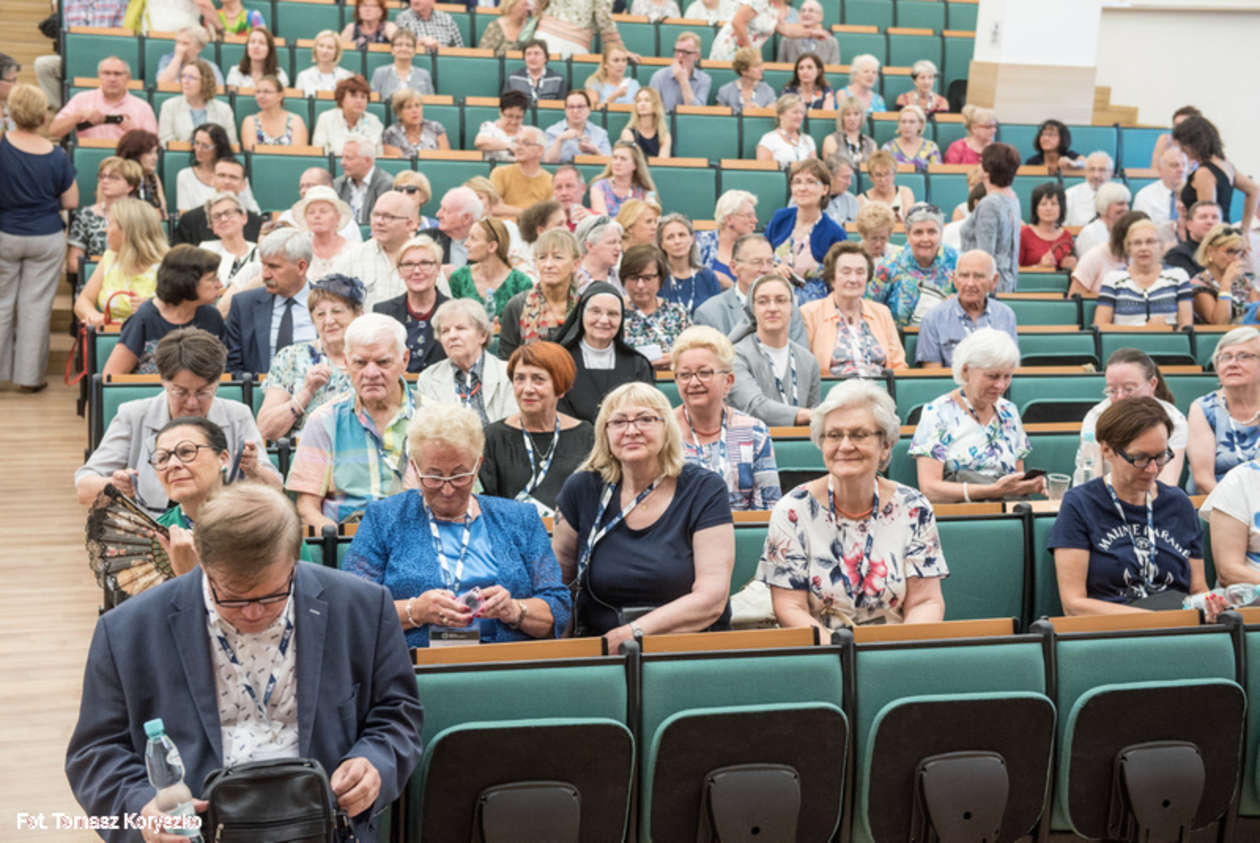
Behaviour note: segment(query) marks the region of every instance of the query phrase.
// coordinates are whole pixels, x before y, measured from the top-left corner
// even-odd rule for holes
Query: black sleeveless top
[[[1215,200],[1221,209],[1221,218],[1226,221],[1230,219],[1230,208],[1234,188],[1233,181],[1227,175],[1223,169],[1210,162],[1201,162],[1199,166],[1205,168],[1215,176],[1216,195]],[[1181,200],[1187,210],[1198,200],[1198,195],[1193,185],[1193,174],[1191,174],[1181,191]]]
[[[646,157],[650,158],[659,156],[660,148],[660,132],[658,128],[656,135],[650,138],[645,137],[639,133],[638,128],[633,128],[632,132],[635,143],[641,150]]]

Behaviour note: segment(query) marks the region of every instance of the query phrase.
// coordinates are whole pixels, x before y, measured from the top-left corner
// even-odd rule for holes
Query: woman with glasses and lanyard
[[[558,499],[553,545],[565,579],[575,587],[575,636],[603,635],[611,652],[616,653],[623,641],[645,635],[723,629],[729,625],[729,589],[734,560],[734,533],[727,488],[719,476],[684,459],[682,436],[665,395],[649,384],[629,383],[616,389],[603,401],[595,426],[595,445],[585,463],[565,483]]]
[[[730,405],[772,426],[806,425],[810,423],[814,406],[819,403],[821,386],[819,367],[810,349],[789,339],[789,329],[793,298],[790,283],[777,274],[766,274],[756,279],[750,287],[745,301],[745,313],[749,321],[747,333],[734,344],[734,383],[730,392]]]
[[[625,315],[626,321],[625,336],[628,343],[651,361],[655,369],[666,369],[670,367],[670,350],[680,335],[691,326],[691,317],[684,305],[664,299],[660,292],[668,271],[664,256],[656,246],[649,244],[638,244],[628,248],[623,257],[620,269],[621,278],[629,300]]]
[[[1111,475],[1071,488],[1064,497],[1047,546],[1053,549],[1061,604],[1067,614],[1110,614],[1139,611],[1143,608],[1134,604],[1165,591],[1186,595],[1207,591],[1202,550],[1202,531],[1194,506],[1182,490],[1159,481],[1159,471],[1174,458],[1167,442],[1173,425],[1160,402],[1150,396],[1119,399],[1098,418],[1097,435],[1103,457],[1112,465]],[[1169,607],[1156,597],[1151,608],[1176,608],[1177,600]]]
[[[388,588],[409,646],[418,647],[559,637],[568,626],[571,602],[542,522],[532,504],[472,493],[482,459],[485,440],[481,419],[470,409],[449,404],[436,404],[418,408],[407,429],[411,469],[418,475],[420,487],[368,504],[342,568]]]

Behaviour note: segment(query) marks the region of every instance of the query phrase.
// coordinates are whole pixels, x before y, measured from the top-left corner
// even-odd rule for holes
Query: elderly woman
[[[1002,397],[1020,360],[1018,347],[1007,333],[988,327],[976,330],[956,346],[952,363],[953,379],[960,387],[926,404],[908,451],[917,460],[918,486],[933,502],[972,501],[991,499],[1021,498],[1044,490],[1044,477],[1024,477],[1024,459],[1031,451],[1015,404]]]
[[[1063,189],[1058,182],[1047,182],[1035,187],[1030,199],[1029,222],[1021,227],[1018,262],[1020,267],[1048,269],[1073,270],[1077,265],[1072,234],[1062,226],[1066,217],[1066,202]]]
[[[938,69],[934,63],[926,59],[915,61],[911,68],[911,77],[914,87],[898,96],[895,103],[899,110],[912,105],[919,108],[926,114],[949,111],[949,103],[944,97],[932,90],[939,74]]]
[[[246,117],[241,123],[241,143],[246,150],[253,150],[256,145],[281,146],[307,146],[308,133],[305,121],[300,115],[284,109],[285,89],[275,76],[265,76],[256,83],[254,96],[259,111]]]
[[[403,492],[369,504],[344,561],[344,569],[389,588],[409,646],[511,641],[560,636],[569,623],[570,600],[542,523],[532,505],[471,493],[482,459],[485,437],[478,416],[469,409],[448,404],[418,408],[406,432],[411,466],[420,478],[420,490]]]
[[[623,252],[635,245],[651,245],[655,242],[662,210],[660,205],[653,199],[630,199],[623,204],[616,218],[616,222],[623,231],[622,244]]]
[[[1014,293],[1017,285],[1019,261],[1021,218],[1019,198],[1011,186],[1020,165],[1019,153],[1007,143],[993,143],[985,149],[981,157],[981,166],[987,193],[963,224],[961,242],[963,251],[980,250],[994,257],[998,277],[996,291],[1000,293]]]
[[[991,109],[969,103],[961,110],[966,136],[955,141],[947,148],[944,158],[945,164],[981,164],[980,157],[984,149],[994,141],[998,125],[995,112]]]
[[[492,320],[496,320],[509,300],[514,296],[531,288],[533,283],[530,277],[509,265],[508,251],[510,244],[508,230],[500,220],[485,218],[474,223],[465,243],[469,263],[453,272],[448,280],[452,297],[474,300],[486,308]]]
[[[863,165],[876,151],[877,145],[873,138],[863,133],[865,127],[866,115],[865,107],[861,101],[851,96],[837,102],[836,130],[824,138],[822,149],[822,158],[828,159],[837,154],[842,154],[857,166]]]
[[[117,200],[134,195],[144,177],[140,164],[115,156],[111,156],[102,160],[98,166],[95,203],[72,212],[66,238],[67,250],[67,270],[76,273],[84,256],[101,256],[108,247],[106,234],[109,210]]]
[[[294,84],[307,97],[314,97],[321,91],[333,92],[339,82],[352,76],[352,71],[338,65],[343,55],[343,45],[337,33],[331,30],[322,30],[315,35],[311,51],[312,65],[297,74]]]
[[[226,78],[225,84],[231,91],[254,88],[263,77],[270,75],[278,78],[282,86],[288,87],[289,81],[287,73],[283,68],[279,67],[278,56],[272,34],[265,27],[257,27],[250,32],[247,38],[244,54],[239,64],[231,68]]]
[[[544,517],[553,517],[557,497],[566,479],[575,473],[594,445],[594,432],[591,424],[557,411],[558,401],[572,385],[577,372],[572,358],[562,346],[546,341],[536,341],[516,349],[508,362],[507,369],[519,412],[486,426],[485,458],[478,477],[486,494],[532,503]]]
[[[1166,269],[1161,262],[1163,247],[1156,224],[1149,220],[1140,220],[1131,225],[1126,235],[1124,246],[1128,264],[1126,270],[1111,273],[1103,280],[1094,317],[1094,325],[1146,325],[1163,323],[1180,329],[1191,325],[1193,321],[1192,287],[1181,269]]]
[[[222,126],[227,133],[231,143],[236,144],[236,130],[234,114],[230,105],[214,98],[218,85],[209,62],[200,59],[185,65],[179,74],[180,95],[167,99],[160,108],[158,132],[162,144],[166,145],[174,141],[190,141],[194,128],[208,122]]]
[[[1047,545],[1054,553],[1060,600],[1067,615],[1115,614],[1142,610],[1133,603],[1165,590],[1191,595],[1207,591],[1203,560],[1201,528],[1193,505],[1182,490],[1159,480],[1160,470],[1174,458],[1168,443],[1173,425],[1160,402],[1150,396],[1120,399],[1098,417],[1097,434],[1102,456],[1112,465],[1111,473],[1070,489],[1063,499]]]
[[[1188,209],[1197,201],[1213,201],[1220,207],[1223,220],[1235,219],[1230,213],[1234,190],[1244,193],[1244,206],[1239,218],[1245,223],[1253,219],[1257,206],[1257,198],[1260,188],[1253,179],[1226,159],[1219,132],[1213,123],[1201,115],[1190,115],[1175,125],[1172,134],[1172,139],[1186,155],[1193,169],[1180,193],[1181,202]]]
[[[208,44],[209,34],[200,25],[193,25],[176,31],[173,49],[159,58],[153,82],[157,84],[176,84],[180,82],[180,71],[202,58],[201,54]],[[222,72],[211,63],[212,73],[217,83],[222,84],[224,80]]]
[[[534,256],[538,274],[538,283],[528,291],[516,295],[505,305],[500,315],[499,357],[508,357],[521,345],[537,339],[550,339],[577,305],[576,274],[579,258],[577,239],[565,228],[555,228],[540,235],[534,245]]]
[[[735,79],[722,85],[716,92],[715,105],[730,107],[733,114],[740,114],[746,108],[766,108],[773,104],[778,97],[771,86],[763,81],[764,61],[760,49],[749,46],[741,48],[735,52],[732,62],[732,69],[736,75]]]
[[[656,245],[661,249],[666,261],[666,276],[660,292],[663,299],[681,304],[689,316],[694,315],[696,308],[713,296],[721,292],[722,286],[713,271],[702,265],[696,243],[697,238],[690,220],[683,214],[671,213],[661,219],[657,230]]]
[[[1058,175],[1065,168],[1082,169],[1085,165],[1085,158],[1071,148],[1071,134],[1069,128],[1059,120],[1047,119],[1041,123],[1033,140],[1034,152],[1024,163],[1031,166],[1046,166],[1051,175]]]
[[[152,297],[156,288],[156,276],[158,265],[168,250],[167,239],[156,210],[139,199],[118,199],[110,209],[107,227],[107,249],[75,301],[74,313],[82,324],[98,327],[108,321],[120,321],[135,311],[143,301]]]
[[[851,59],[850,66],[849,84],[837,92],[837,100],[843,97],[856,99],[862,105],[864,114],[887,111],[887,105],[882,95],[874,90],[879,80],[880,61],[872,54],[861,54]]]
[[[429,150],[450,150],[450,144],[445,127],[438,121],[424,119],[424,107],[421,94],[409,88],[401,88],[392,95],[391,106],[396,119],[383,133],[381,139],[385,153],[390,156],[412,157],[418,152]]]
[[[1239,465],[1229,471],[1208,497],[1200,509],[1200,517],[1208,521],[1213,559],[1219,585],[1224,586],[1243,583],[1254,583],[1260,580],[1260,461],[1253,459]]]
[[[390,100],[398,90],[409,89],[421,95],[430,95],[436,93],[429,71],[414,66],[413,62],[416,52],[417,42],[415,34],[407,29],[397,29],[391,38],[391,52],[394,60],[391,64],[378,67],[371,76],[370,88],[384,100]]]
[[[256,258],[256,244],[245,239],[244,228],[248,214],[237,195],[221,191],[205,203],[205,215],[217,239],[203,241],[199,246],[217,255],[222,259],[218,268],[219,280],[224,288],[233,287],[240,289],[250,286],[249,282],[261,271]]]
[[[106,376],[132,373],[153,374],[158,371],[153,359],[153,353],[159,341],[168,333],[181,327],[197,327],[222,339],[225,332],[223,317],[213,305],[222,287],[217,273],[220,257],[215,253],[189,245],[179,245],[168,251],[157,270],[155,296],[142,303],[123,325],[119,342],[114,347],[102,371]]]
[[[151,461],[155,445],[153,431],[160,429],[172,418],[192,416],[207,417],[225,430],[230,453],[241,452],[241,474],[279,488],[281,478],[265,455],[265,445],[247,405],[214,397],[226,362],[226,349],[217,337],[197,328],[179,328],[162,337],[153,353],[164,391],[155,396],[123,403],[88,461],[75,472],[75,485],[78,501],[88,506],[108,483],[156,515],[168,509],[169,501]]]
[[[915,202],[913,193],[909,187],[895,183],[898,164],[893,155],[884,150],[871,154],[866,165],[871,187],[857,196],[860,207],[872,203],[884,204],[891,210],[898,221],[902,220],[906,212]]]
[[[442,256],[442,247],[428,236],[421,234],[405,242],[399,252],[397,267],[405,287],[405,292],[394,298],[376,304],[372,310],[392,317],[405,327],[405,344],[409,355],[406,369],[412,373],[418,373],[445,357],[445,351],[435,335],[434,316],[436,309],[449,299],[437,288]]]
[[[650,361],[655,368],[666,369],[671,365],[670,351],[676,340],[691,324],[691,317],[684,306],[673,301],[667,301],[660,296],[662,284],[668,273],[664,256],[656,246],[649,244],[638,244],[626,250],[621,263],[622,280],[629,301],[626,311],[625,339],[627,343]]]
[[[786,170],[793,163],[818,156],[814,139],[802,130],[807,108],[801,98],[795,94],[784,94],[775,102],[776,128],[764,134],[757,143],[756,159],[760,161],[775,161],[781,169]]]
[[[432,319],[435,333],[445,353],[445,358],[425,368],[417,380],[417,392],[424,400],[447,404],[457,404],[472,409],[484,423],[494,422],[516,412],[517,408],[504,362],[486,351],[493,334],[493,325],[481,303],[467,298],[452,298],[438,307]]]
[[[605,396],[618,386],[633,381],[655,384],[651,362],[627,342],[624,336],[625,321],[623,298],[616,288],[602,282],[593,282],[581,296],[577,304],[557,333],[557,340],[572,356],[577,368],[574,384],[559,403],[561,411],[588,421],[593,421]]]
[[[159,536],[168,554],[176,575],[187,573],[200,562],[192,538],[193,526],[204,503],[223,488],[231,460],[226,434],[218,424],[201,416],[188,416],[173,419],[156,432],[151,463],[172,506],[155,519],[169,530],[169,536],[165,541]]]
[[[1076,248],[1078,256],[1083,256],[1094,246],[1107,242],[1110,232],[1114,225],[1130,208],[1131,193],[1126,186],[1117,182],[1107,182],[1100,186],[1094,198],[1095,217],[1078,232],[1076,239]]]
[[[1130,226],[1141,220],[1150,220],[1149,216],[1143,211],[1129,211],[1124,214],[1112,225],[1107,242],[1096,245],[1082,254],[1070,276],[1068,296],[1079,295],[1083,297],[1097,297],[1103,277],[1114,271],[1123,270],[1127,267],[1125,256],[1124,243]]]
[[[355,0],[352,20],[342,29],[341,38],[342,42],[353,43],[356,49],[363,49],[372,44],[389,44],[398,27],[388,20],[385,0]]]
[[[1220,223],[1209,230],[1200,243],[1194,260],[1205,268],[1192,279],[1194,315],[1196,323],[1223,324],[1239,321],[1247,304],[1260,299],[1260,291],[1245,259],[1247,244],[1240,228]]]
[[[577,293],[582,293],[592,282],[601,281],[619,288],[616,267],[621,258],[624,229],[615,221],[603,215],[592,215],[581,222],[574,233],[582,253],[582,259],[575,272]]]
[[[202,205],[218,192],[214,175],[215,166],[221,159],[233,159],[232,146],[225,128],[214,123],[205,123],[194,129],[192,141],[191,165],[178,170],[176,181],[176,207],[180,214]],[[260,209],[247,181],[239,195],[247,210],[257,213]]]
[[[490,50],[497,56],[504,56],[507,52],[521,49],[524,42],[533,39],[537,19],[532,17],[536,6],[534,0],[506,0],[499,6],[500,14],[492,19],[478,39],[477,48]]]
[[[643,153],[635,143],[622,140],[614,144],[609,162],[601,173],[590,184],[591,209],[595,214],[615,217],[627,200],[654,197],[657,190]]]
[[[792,292],[790,283],[777,274],[766,274],[756,279],[750,287],[746,298],[745,311],[752,329],[734,345],[735,358],[733,364],[734,381],[730,391],[730,405],[770,425],[808,425],[812,417],[811,408],[818,404],[821,389],[818,364],[809,348],[791,340],[789,334],[792,305]]]
[[[313,250],[313,257],[307,272],[307,278],[320,278],[332,272],[334,264],[343,252],[353,244],[339,233],[354,218],[349,206],[330,186],[316,185],[308,188],[305,195],[293,206],[293,215],[297,228],[310,234]]]
[[[1151,397],[1159,401],[1172,423],[1168,445],[1174,457],[1160,470],[1159,477],[1164,482],[1175,486],[1179,484],[1187,442],[1187,419],[1173,403],[1174,398],[1157,366],[1145,352],[1135,348],[1121,348],[1112,353],[1106,362],[1104,399],[1089,410],[1081,425],[1081,442],[1076,459],[1076,465],[1088,464],[1092,469],[1092,476],[1100,476],[1110,471],[1111,466],[1104,462],[1097,445],[1096,429],[1099,417],[1118,400],[1134,397]]]
[[[808,110],[835,110],[835,93],[827,82],[822,59],[812,53],[806,52],[795,59],[793,73],[783,90],[782,94],[796,94],[800,97]]]
[[[382,139],[384,129],[378,117],[366,111],[371,89],[361,75],[355,75],[337,82],[334,97],[337,107],[323,112],[317,120],[311,143],[339,156],[345,141],[353,136],[363,139],[370,143],[378,156],[384,154]]]
[[[942,621],[945,607],[939,581],[948,574],[931,505],[921,492],[877,475],[888,463],[899,432],[894,400],[880,387],[865,381],[848,381],[833,388],[813,416],[810,436],[822,452],[827,475],[791,490],[773,509],[757,577],[770,587],[775,614],[782,627],[814,626],[829,634],[831,630],[866,623],[910,623]]]
[[[603,635],[613,653],[624,641],[644,635],[722,629],[729,625],[729,584],[734,562],[734,536],[728,491],[718,474],[685,461],[681,434],[666,397],[653,386],[631,382],[612,392],[603,404],[595,424],[595,444],[588,459],[565,483],[557,502],[558,513],[552,542],[566,580],[575,584],[575,635]]]
[[[770,433],[763,421],[737,411],[725,402],[734,382],[733,367],[735,351],[729,339],[709,326],[693,326],[679,337],[671,352],[671,363],[682,404],[673,412],[683,436],[684,460],[719,474],[727,488],[732,511],[768,510],[777,502],[781,495]]]
[[[133,129],[124,134],[116,146],[115,155],[125,160],[132,161],[140,165],[143,173],[141,182],[135,193],[136,197],[152,205],[160,212],[163,219],[167,218],[166,195],[161,179],[157,172],[159,156],[160,141],[157,135],[142,129]]]
[[[1243,326],[1230,331],[1219,340],[1211,360],[1222,387],[1195,400],[1188,414],[1188,442],[1186,450],[1195,490],[1200,494],[1211,492],[1230,469],[1244,462],[1260,457],[1260,332],[1255,327]]]
[[[902,253],[903,248],[891,242],[891,236],[897,221],[892,211],[883,203],[868,203],[860,208],[854,221],[860,238],[859,242],[863,249],[877,266],[886,261],[892,260]]]
[[[868,291],[869,298],[887,305],[899,326],[918,325],[925,312],[955,292],[953,277],[958,255],[954,249],[941,243],[943,215],[933,204],[921,203],[909,208],[906,215],[907,247],[894,257],[878,264]]]
[[[526,109],[530,107],[529,96],[519,91],[505,91],[500,95],[498,120],[482,122],[474,141],[475,148],[482,151],[487,160],[497,162],[514,162],[513,147],[522,126]]]
[[[828,288],[823,278],[822,263],[833,245],[846,239],[845,229],[823,213],[828,201],[831,173],[821,161],[812,158],[791,165],[788,178],[792,204],[775,212],[765,230],[765,234],[775,251],[776,260],[804,282],[797,292],[798,305],[826,297]]]
[[[734,273],[730,266],[734,244],[739,238],[756,230],[758,222],[755,208],[759,198],[751,192],[736,189],[723,192],[719,197],[714,209],[715,229],[698,233],[695,237],[701,265],[712,270],[723,287],[729,287],[734,281]]]
[[[926,113],[918,105],[908,105],[900,109],[897,135],[881,148],[892,154],[897,164],[908,164],[914,166],[917,171],[925,173],[930,165],[942,163],[940,148],[933,141],[922,137],[927,121]]]
[[[732,61],[738,48],[750,46],[759,49],[775,34],[792,39],[825,39],[829,34],[821,26],[787,22],[792,10],[789,0],[741,0],[730,18],[719,31],[712,45],[709,59],[717,61]]]
[[[830,289],[828,297],[801,305],[801,312],[814,354],[821,371],[833,377],[877,377],[886,369],[898,370],[907,368],[906,356],[891,314],[886,306],[864,297],[873,269],[873,262],[858,244],[844,242],[832,246],[825,257],[822,275]]]
[[[358,279],[341,275],[327,275],[310,284],[307,304],[317,337],[314,341],[294,343],[277,351],[263,385],[265,397],[257,415],[259,429],[266,439],[273,441],[301,429],[303,420],[314,410],[335,396],[352,388],[348,372],[344,340],[346,327],[363,312],[364,286]]]

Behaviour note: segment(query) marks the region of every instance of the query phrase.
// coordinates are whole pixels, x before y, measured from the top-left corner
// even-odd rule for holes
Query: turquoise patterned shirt
[[[879,263],[868,286],[866,297],[888,306],[896,323],[900,327],[918,323],[912,321],[920,296],[920,285],[927,283],[942,291],[942,299],[956,292],[953,280],[958,254],[953,247],[942,245],[932,263],[926,268],[921,267],[908,246],[904,248],[894,256]]]

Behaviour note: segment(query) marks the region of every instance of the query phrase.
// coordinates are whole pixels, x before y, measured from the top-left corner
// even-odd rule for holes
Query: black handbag
[[[357,840],[345,814],[334,810],[335,802],[326,772],[317,760],[306,758],[286,758],[246,763],[213,771],[207,775],[201,790],[201,798],[209,802],[203,826],[203,838],[224,843],[342,843]]]

